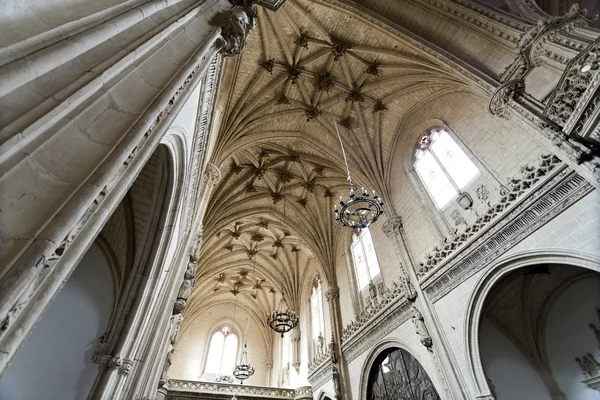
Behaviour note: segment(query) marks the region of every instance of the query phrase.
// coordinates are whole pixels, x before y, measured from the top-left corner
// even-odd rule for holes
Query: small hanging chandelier
[[[243,381],[249,378],[254,374],[255,370],[253,366],[249,364],[248,360],[247,351],[247,343],[245,343],[244,348],[240,362],[234,369],[233,374],[236,379],[240,380],[240,383],[243,384]]]
[[[255,368],[248,362],[247,347],[248,334],[249,330],[250,316],[250,311],[251,301],[249,299],[248,304],[247,323],[245,335],[244,348],[240,362],[234,369],[233,374],[236,379],[240,380],[240,384],[243,384],[243,381],[251,377],[255,373]],[[256,258],[254,258],[253,265],[252,279],[254,279],[256,266]],[[236,398],[235,395],[234,393],[234,398]]]
[[[337,205],[334,205],[334,213],[336,221],[341,221],[343,225],[354,229],[356,234],[363,228],[367,227],[376,221],[383,212],[383,200],[372,190],[372,198],[367,189],[362,187],[360,193],[357,193],[357,188],[353,183],[351,177],[347,159],[343,144],[335,118],[334,119],[334,125],[339,140],[343,155],[347,172],[347,180],[349,184],[348,197],[345,202],[341,195],[339,202],[341,207],[339,210]]]
[[[282,297],[280,301],[279,307],[269,315],[267,317],[267,323],[275,332],[280,333],[283,339],[284,334],[290,331],[298,325],[298,317],[294,311],[289,310],[282,289]]]

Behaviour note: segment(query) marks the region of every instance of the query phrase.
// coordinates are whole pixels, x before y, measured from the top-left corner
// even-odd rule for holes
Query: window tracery
[[[205,369],[205,374],[211,374],[219,376],[230,375],[234,369],[237,357],[238,349],[238,337],[227,324],[212,334]]]
[[[416,146],[414,167],[417,173],[437,207],[441,209],[447,205],[461,194],[463,189],[479,174],[479,170],[466,154],[445,129],[434,128],[429,130],[421,136]]]
[[[355,271],[356,273],[359,289],[361,291],[367,287],[376,277],[380,275],[380,269],[375,249],[370,232],[368,228],[363,228],[358,235],[353,235],[352,251]]]

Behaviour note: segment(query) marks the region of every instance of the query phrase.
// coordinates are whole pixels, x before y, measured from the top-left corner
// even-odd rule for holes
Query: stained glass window
[[[467,155],[444,129],[431,129],[419,139],[415,156],[415,168],[421,180],[438,207],[442,208],[459,195],[464,188],[479,174],[479,170]]]
[[[236,334],[232,332],[230,326],[224,326],[212,335],[207,358],[205,370],[205,374],[226,375],[230,375],[234,369],[237,355],[238,345],[238,339]]]
[[[371,281],[380,274],[380,270],[375,250],[370,232],[368,228],[361,229],[360,235],[354,235],[352,247],[353,260],[359,287],[361,291],[368,286]]]

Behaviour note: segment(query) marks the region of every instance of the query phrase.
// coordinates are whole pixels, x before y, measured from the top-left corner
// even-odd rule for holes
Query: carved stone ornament
[[[580,136],[587,137],[593,133],[599,119],[600,108],[597,101],[600,94],[600,38],[593,42],[569,62],[560,80],[548,101],[543,115],[562,127],[566,134],[574,133]]]
[[[133,361],[131,360],[124,359],[121,364],[118,368],[118,374],[124,376],[129,375],[131,368],[133,364]]]
[[[245,47],[247,38],[250,32],[256,25],[257,10],[255,4],[251,4],[247,7],[238,4],[231,9],[217,14],[211,23],[222,28],[221,34],[223,43],[221,50],[221,54],[226,57],[237,55],[241,53]]]
[[[211,163],[208,163],[206,167],[205,174],[207,178],[209,183],[213,186],[215,186],[220,182],[221,178],[221,174],[218,168],[218,167]]]
[[[523,80],[535,65],[536,54],[542,50],[540,44],[546,41],[554,32],[568,30],[569,27],[584,27],[594,23],[597,17],[588,18],[585,10],[580,10],[578,5],[574,4],[564,16],[552,17],[540,20],[528,30],[522,34],[521,38],[515,51],[516,55],[514,60],[505,70],[500,77],[500,82],[506,82],[514,80]]]
[[[494,115],[507,119],[509,114],[510,114],[509,109],[510,102],[518,95],[523,93],[525,87],[522,80],[513,80],[503,84],[493,93],[488,106],[489,111]]]
[[[326,298],[328,302],[336,301],[339,300],[339,288],[334,286],[330,287],[329,287],[326,292]]]
[[[342,399],[342,395],[340,381],[340,377],[338,369],[336,365],[332,365],[332,378],[334,386],[335,395],[335,399],[337,400]]]
[[[283,6],[286,0],[230,0],[231,4],[239,6],[243,6],[246,4],[254,4],[258,6],[261,6],[268,9],[272,11],[276,11]]]
[[[101,360],[99,364],[101,369],[105,370],[107,369],[111,371],[117,370],[121,365],[122,363],[121,357],[117,356],[105,355],[101,357]]]
[[[416,306],[412,304],[411,309],[412,314],[411,319],[415,327],[416,332],[422,345],[428,348],[431,348],[433,343],[432,339],[424,322],[424,318]]]
[[[184,279],[180,287],[175,304],[174,305],[173,314],[176,315],[181,314],[185,308],[188,299],[191,294],[192,289],[195,283],[195,273],[196,263],[190,260],[188,264],[187,268],[184,274]]]
[[[402,218],[399,216],[395,216],[397,217],[392,217],[387,219],[381,228],[386,236],[391,239],[395,235],[400,234],[403,230]]]

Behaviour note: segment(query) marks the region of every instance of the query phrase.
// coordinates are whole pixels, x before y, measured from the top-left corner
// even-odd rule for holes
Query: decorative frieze
[[[176,380],[170,379],[167,383],[166,387],[168,391],[167,399],[171,399],[178,392],[192,392],[200,394],[217,394],[238,395],[248,397],[253,397],[265,399],[296,399],[296,390],[292,389],[265,387],[209,382],[182,380]],[[307,387],[301,387],[299,392],[302,397],[306,393]],[[198,398],[201,399],[200,395]]]
[[[592,184],[566,165],[557,166],[543,181],[537,183],[535,188],[531,190],[526,178],[518,183],[520,189],[516,191],[514,184],[509,194],[503,196],[504,201],[498,209],[499,214],[495,217],[495,222],[490,224],[492,215],[485,214],[490,218],[484,226],[480,226],[476,235],[472,232],[461,234],[459,240],[451,242],[452,252],[447,253],[443,251],[435,256],[443,256],[433,264],[430,259],[427,267],[422,263],[421,275],[425,292],[433,301],[437,300],[521,241],[594,189]],[[534,168],[534,177],[538,174]]]
[[[462,232],[456,234],[450,238],[446,238],[442,244],[435,247],[432,252],[428,255],[426,260],[418,264],[417,275],[420,279],[424,277],[447,259],[451,257],[470,240],[480,232],[484,231],[488,227],[507,209],[526,193],[532,190],[536,184],[549,177],[551,172],[564,163],[554,155],[542,155],[536,167],[528,166],[521,168],[521,176],[513,178],[508,182],[507,186],[503,187],[501,191],[501,197],[498,203],[488,208],[486,213],[478,218],[473,224]]]

